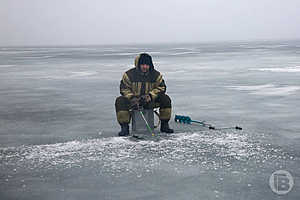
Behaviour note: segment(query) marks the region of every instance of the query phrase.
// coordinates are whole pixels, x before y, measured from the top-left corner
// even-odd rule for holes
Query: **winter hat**
[[[153,69],[154,68],[152,60],[152,58],[149,54],[145,53],[141,53],[143,54],[140,54],[138,62],[138,66],[143,65],[141,64],[146,64],[150,66],[150,69]]]

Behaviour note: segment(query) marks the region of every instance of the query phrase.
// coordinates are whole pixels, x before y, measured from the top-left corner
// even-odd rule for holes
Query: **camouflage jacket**
[[[161,73],[154,69],[154,67],[150,67],[149,71],[146,74],[142,72],[141,71],[137,65],[139,57],[139,55],[135,60],[135,68],[133,68],[125,72],[120,83],[120,94],[130,99],[133,97],[140,97],[141,95],[148,94],[151,96],[152,100],[156,99],[159,93],[165,93],[166,91],[166,86],[162,76]]]

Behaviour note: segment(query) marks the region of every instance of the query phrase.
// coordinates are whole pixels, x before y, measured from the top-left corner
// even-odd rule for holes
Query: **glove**
[[[144,106],[148,105],[151,101],[151,96],[149,95],[142,95],[139,100],[139,104],[142,106]]]
[[[141,98],[144,102],[149,103],[152,99],[150,95],[148,94],[146,95],[142,95]]]
[[[132,97],[130,101],[132,106],[133,105],[134,105],[139,103],[139,99],[137,97],[133,97],[133,99]]]
[[[130,104],[131,102],[131,106],[133,109],[137,109],[139,105],[139,99],[137,97],[133,97],[132,99],[131,97]]]

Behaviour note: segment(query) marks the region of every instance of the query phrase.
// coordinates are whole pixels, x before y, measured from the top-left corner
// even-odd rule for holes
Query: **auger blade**
[[[191,124],[193,122],[198,124],[211,130],[220,130],[231,129],[242,130],[242,128],[238,126],[233,127],[229,127],[217,128],[214,126],[210,124],[205,123],[205,121],[200,121],[192,120],[191,117],[187,116],[179,115],[175,115],[175,122],[177,122],[185,124]]]

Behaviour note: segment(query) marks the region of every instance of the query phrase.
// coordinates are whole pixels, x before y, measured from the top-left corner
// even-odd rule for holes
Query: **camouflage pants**
[[[156,98],[153,103],[152,100],[148,105],[144,106],[147,109],[160,108],[159,110],[160,116],[160,120],[165,120],[169,121],[171,117],[171,100],[169,96],[165,94],[159,94],[157,98]],[[116,111],[117,119],[120,124],[125,123],[129,123],[131,118],[130,112],[129,112],[131,104],[129,99],[123,96],[118,96],[115,102],[115,107]]]

